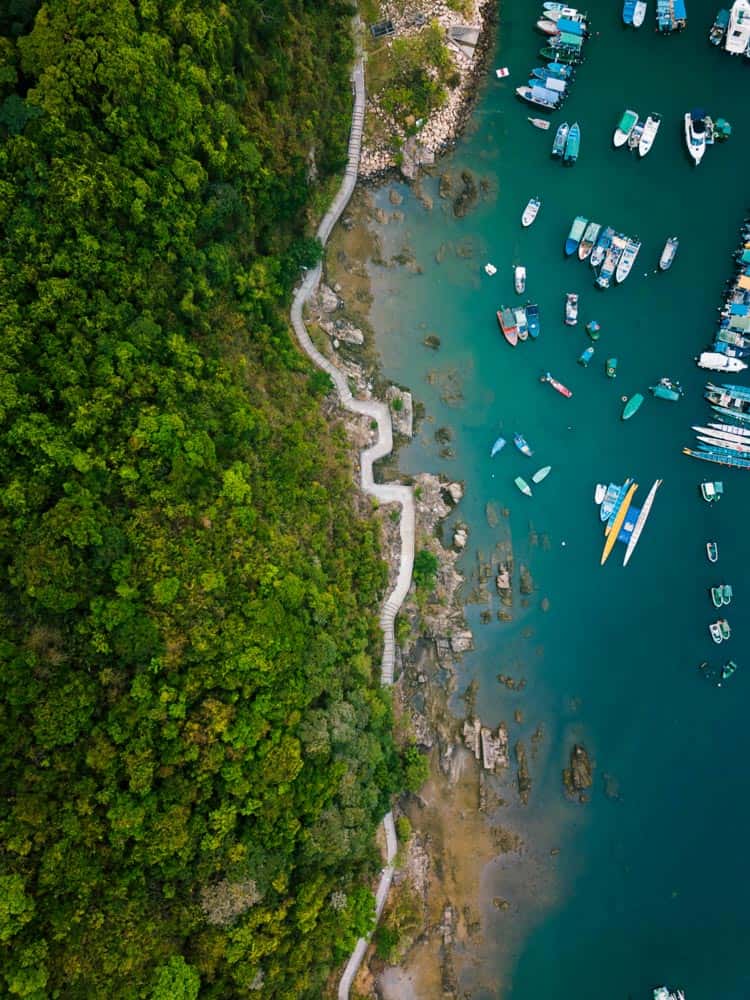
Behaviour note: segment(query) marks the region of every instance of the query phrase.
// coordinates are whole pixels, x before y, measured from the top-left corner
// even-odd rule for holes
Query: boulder
[[[457,482],[453,482],[448,485],[447,490],[454,504],[458,504],[463,497],[464,493],[463,486]]]
[[[318,295],[318,302],[321,310],[326,313],[331,313],[337,310],[341,306],[341,302],[339,298],[333,290],[327,284],[321,283]]]

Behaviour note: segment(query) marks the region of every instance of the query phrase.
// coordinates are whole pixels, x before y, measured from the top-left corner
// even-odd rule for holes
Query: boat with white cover
[[[633,13],[632,24],[634,28],[639,28],[644,22],[647,10],[647,4],[646,0],[638,0],[636,1]]]
[[[732,358],[720,353],[712,352],[703,352],[696,360],[699,367],[712,371],[723,372],[738,372],[747,369],[748,365],[738,358]]]
[[[521,220],[523,227],[530,227],[535,220],[541,206],[541,200],[535,196],[529,200],[526,207],[523,212]]]
[[[650,513],[656,493],[663,480],[656,479],[642,507],[637,519],[629,540],[623,562],[623,566],[627,565],[640,538],[643,528]]]
[[[639,157],[645,156],[651,149],[661,123],[661,118],[659,114],[654,113],[648,115],[645,122],[642,134],[639,141],[638,148]]]
[[[698,108],[684,115],[685,140],[689,154],[696,165],[700,163],[705,152],[707,140],[706,121],[705,113]]]
[[[729,54],[747,55],[750,48],[750,0],[736,0],[730,9],[724,48]]]

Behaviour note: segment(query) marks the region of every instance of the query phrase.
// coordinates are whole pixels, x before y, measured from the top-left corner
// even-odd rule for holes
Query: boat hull
[[[636,393],[627,401],[623,409],[622,416],[623,421],[630,419],[640,408],[645,399],[641,393]]]

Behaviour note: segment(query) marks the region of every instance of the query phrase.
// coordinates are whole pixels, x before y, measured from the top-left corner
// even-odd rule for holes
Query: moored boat
[[[735,661],[730,660],[722,666],[721,681],[718,682],[717,686],[721,688],[721,682],[730,678],[737,669],[738,667]],[[684,994],[682,995],[681,1000],[685,1000]]]
[[[725,466],[729,468],[746,469],[750,469],[750,459],[746,459],[735,456],[730,452],[726,452],[720,449],[710,449],[705,446],[701,445],[699,449],[691,449],[686,447],[682,449],[683,454],[705,461]]]
[[[738,372],[746,369],[749,366],[739,358],[729,357],[721,353],[715,352],[704,352],[695,360],[699,367],[712,371],[723,372]]]
[[[651,510],[656,493],[663,480],[657,479],[653,484],[651,489],[642,507],[632,531],[627,547],[623,562],[623,566],[627,565],[639,541],[642,532]]]
[[[638,121],[638,115],[636,111],[627,109],[621,117],[615,130],[613,137],[613,142],[616,148],[625,145],[633,129]]]
[[[671,267],[677,252],[679,245],[679,239],[673,235],[667,239],[659,261],[659,270],[666,271]]]
[[[707,481],[700,484],[700,491],[704,500],[709,503],[719,501],[723,494],[723,484],[721,481],[711,482]]]
[[[723,605],[728,606],[731,602],[733,595],[733,589],[731,585],[727,584],[723,584],[720,588],[722,601]]]
[[[595,350],[593,346],[589,346],[581,354],[578,359],[578,363],[582,365],[583,367],[587,367],[590,361],[593,356]]]
[[[528,202],[522,214],[521,221],[523,227],[528,227],[532,225],[536,218],[541,206],[541,200],[537,197],[533,197]]]
[[[750,445],[747,441],[743,443],[739,440],[728,440],[724,437],[720,438],[698,434],[696,436],[698,441],[703,443],[712,448],[719,448],[742,455],[746,455],[750,454]]]
[[[727,641],[731,636],[731,630],[728,621],[725,619],[720,619],[718,622],[720,628],[723,641]]]
[[[603,261],[615,235],[615,231],[613,227],[607,226],[600,235],[597,240],[589,258],[591,266],[595,268],[599,267]]]
[[[638,488],[638,483],[632,483],[629,488],[619,508],[606,539],[600,562],[601,566],[605,564],[613,548],[618,536],[626,515],[631,504],[633,496]]]
[[[718,544],[713,541],[709,541],[706,544],[707,559],[712,563],[716,563],[718,560]]]
[[[709,32],[709,39],[710,43],[717,46],[721,44],[725,38],[730,18],[729,10],[721,9],[718,12]]]
[[[607,377],[612,378],[616,377],[618,361],[617,357],[607,359],[605,369]]]
[[[664,377],[656,384],[648,388],[657,398],[673,401],[679,401],[683,393],[680,383]]]
[[[644,22],[647,11],[647,4],[646,0],[636,0],[633,13],[632,24],[634,28],[639,28]]]
[[[541,49],[539,53],[544,59],[563,63],[571,66],[578,65],[582,60],[582,56],[580,47],[572,48],[550,45]]]
[[[518,342],[518,331],[513,310],[507,307],[502,307],[496,314],[498,323],[507,342],[514,348]]]
[[[556,21],[545,18],[537,21],[536,24],[536,28],[543,33],[550,36],[555,36],[560,32]]]
[[[557,392],[567,398],[571,398],[573,392],[556,379],[552,377],[550,373],[547,372],[539,378],[541,382],[550,384]]]
[[[598,287],[607,289],[610,286],[611,280],[615,273],[618,264],[627,244],[626,238],[618,234],[613,237],[611,245],[607,251],[595,282]]]
[[[549,120],[532,117],[528,117],[527,120],[530,123],[535,127],[541,130],[548,130],[551,124]]]
[[[558,95],[560,102],[562,102],[566,96],[567,87],[568,85],[566,81],[555,77],[549,77],[537,78],[532,75],[528,82],[528,86],[533,87],[541,87]]]
[[[490,457],[494,457],[498,453],[505,447],[506,443],[506,439],[501,436],[495,440],[492,446],[491,453]]]
[[[552,466],[545,466],[536,471],[532,476],[532,482],[537,484],[543,481],[549,474],[551,470]]]
[[[540,87],[520,86],[516,88],[516,94],[522,99],[535,106],[550,110],[555,110],[559,104],[559,95]]]
[[[623,22],[625,25],[632,26],[635,6],[635,0],[624,0],[622,16]]]
[[[579,298],[577,293],[566,293],[565,312],[565,325],[576,325],[578,318],[578,306]]]
[[[514,436],[514,443],[520,452],[530,458],[533,454],[533,452],[530,448],[523,435],[517,432]]]
[[[634,262],[641,248],[641,241],[636,239],[628,239],[616,269],[615,274],[615,282],[620,283],[627,278],[632,268]]]
[[[599,223],[591,221],[588,224],[578,247],[578,258],[583,261],[587,259],[591,253],[597,240],[602,227]]]
[[[576,252],[588,224],[588,219],[579,215],[574,219],[565,242],[564,251],[566,256],[570,256]]]
[[[519,265],[514,266],[514,287],[517,294],[523,294],[526,286],[526,270],[525,266]]]
[[[568,122],[562,122],[557,129],[553,143],[552,152],[552,157],[562,157],[565,151],[565,148],[570,127]]]
[[[571,125],[566,142],[565,150],[563,160],[564,164],[574,164],[577,160],[580,149],[581,130],[577,121]]]
[[[707,139],[706,114],[700,109],[696,109],[684,115],[685,140],[688,152],[696,165],[700,163],[705,152]]]
[[[517,487],[524,495],[528,496],[532,496],[532,491],[530,485],[521,477],[519,476],[514,479],[514,482]]]
[[[629,420],[639,409],[644,401],[643,395],[639,393],[634,393],[626,402],[623,408],[621,420]]]
[[[494,276],[497,272],[497,267],[492,264],[493,263],[488,262],[484,266],[485,273],[489,276]]]
[[[750,429],[736,425],[724,423],[713,423],[709,422],[708,426],[715,430],[731,433],[733,435],[740,438],[750,438]]]
[[[597,506],[601,505],[604,499],[606,494],[607,488],[604,484],[596,484],[595,489],[594,497],[594,501]]]
[[[537,304],[529,303],[526,307],[526,315],[528,327],[528,332],[532,339],[536,339],[540,333],[540,325],[539,308]]]
[[[604,522],[608,522],[610,518],[613,514],[618,504],[624,497],[631,482],[628,478],[624,484],[620,485],[609,483],[603,500],[600,509],[600,519]]]
[[[721,627],[718,622],[714,622],[709,625],[709,631],[712,639],[715,643],[719,644],[723,641],[723,637]]]
[[[710,587],[710,593],[713,605],[717,609],[723,606],[724,600],[723,602],[722,590],[721,586]]]
[[[628,148],[631,150],[637,149],[639,142],[644,130],[645,123],[641,120],[639,120],[634,127],[629,136],[627,142]]]
[[[638,144],[638,151],[640,158],[648,154],[652,147],[661,123],[661,115],[652,113],[647,116]]]
[[[597,320],[591,320],[586,325],[585,329],[592,341],[599,341],[601,328]]]
[[[518,337],[520,341],[526,341],[528,338],[528,326],[525,307],[515,307],[514,312],[518,333]]]
[[[575,76],[575,67],[557,62],[549,62],[541,71],[546,75],[556,76],[561,79],[570,80]]]

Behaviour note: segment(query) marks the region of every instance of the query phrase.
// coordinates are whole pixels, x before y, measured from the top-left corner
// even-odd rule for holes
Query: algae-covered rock
[[[522,804],[527,804],[529,799],[532,783],[528,767],[526,750],[523,742],[519,740],[515,746],[515,753],[518,766],[517,781],[519,794]]]
[[[519,569],[520,583],[520,591],[522,595],[530,595],[534,589],[534,584],[533,579],[529,570],[525,565],[521,564]]]
[[[593,785],[593,766],[587,751],[582,744],[574,744],[570,754],[569,767],[563,770],[563,781],[565,789],[569,796],[585,801],[581,794]]]

